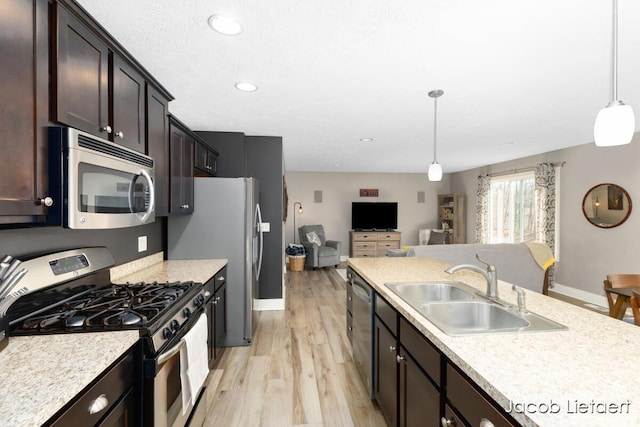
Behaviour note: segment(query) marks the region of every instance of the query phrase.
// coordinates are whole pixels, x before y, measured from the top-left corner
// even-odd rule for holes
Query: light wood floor
[[[346,334],[345,282],[332,267],[314,270],[286,273],[286,311],[261,311],[255,338],[251,346],[227,348],[215,369],[210,373],[207,390],[208,406],[206,426],[386,426],[381,412],[369,398],[352,360],[351,349]]]

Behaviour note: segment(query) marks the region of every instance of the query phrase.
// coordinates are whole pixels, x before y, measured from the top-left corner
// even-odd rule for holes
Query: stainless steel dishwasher
[[[363,279],[350,269],[347,274],[348,280],[348,286],[350,286],[353,297],[351,302],[352,310],[352,320],[353,324],[351,338],[352,350],[355,363],[365,383],[371,398],[374,398],[373,369],[373,348],[372,337],[374,298],[375,294],[373,290]]]

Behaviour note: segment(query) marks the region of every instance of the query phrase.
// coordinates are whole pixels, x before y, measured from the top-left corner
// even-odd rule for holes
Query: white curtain
[[[489,243],[490,239],[489,226],[490,223],[489,218],[490,213],[489,209],[490,203],[490,175],[486,174],[478,176],[477,198],[476,211],[476,243]]]

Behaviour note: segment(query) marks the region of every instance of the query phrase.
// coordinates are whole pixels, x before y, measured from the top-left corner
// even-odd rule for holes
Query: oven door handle
[[[157,364],[160,365],[164,364],[167,361],[177,354],[180,350],[184,344],[184,341],[180,340],[180,342],[171,348],[160,355],[158,356],[157,360]]]

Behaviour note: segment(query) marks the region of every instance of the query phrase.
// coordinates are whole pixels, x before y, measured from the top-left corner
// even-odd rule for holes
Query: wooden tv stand
[[[395,231],[350,231],[350,244],[349,257],[383,257],[387,255],[387,249],[400,249],[401,232]]]

